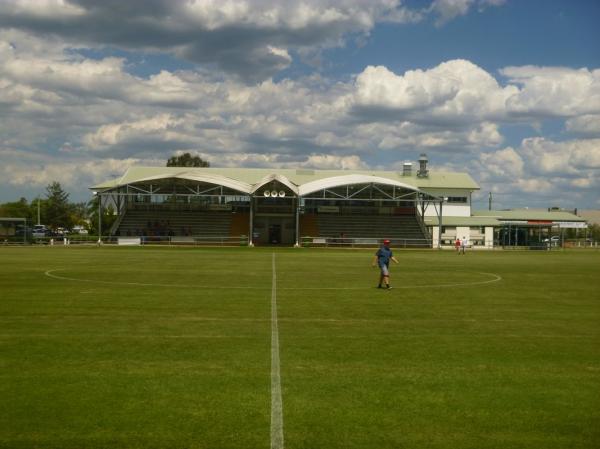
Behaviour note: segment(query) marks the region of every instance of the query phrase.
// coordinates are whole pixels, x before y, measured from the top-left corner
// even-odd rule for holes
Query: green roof
[[[488,217],[477,217],[469,216],[471,217],[457,216],[444,216],[442,220],[442,226],[469,226],[467,227],[476,226],[478,227],[483,226],[502,226],[501,222],[494,218]],[[437,216],[425,216],[424,221],[427,226],[438,226],[439,222]]]
[[[486,217],[495,218],[501,221],[550,221],[554,222],[558,221],[569,222],[585,222],[585,219],[569,212],[563,211],[553,211],[529,209],[517,209],[515,210],[477,210],[472,212],[473,217]]]
[[[175,175],[183,173],[209,174],[223,176],[252,185],[257,183],[267,176],[275,173],[284,176],[298,186],[314,181],[331,177],[353,174],[369,175],[386,178],[407,184],[426,191],[430,189],[455,189],[478,190],[480,186],[466,173],[438,172],[430,171],[427,178],[418,178],[415,173],[405,176],[400,172],[394,171],[362,170],[329,170],[250,168],[216,168],[212,167],[206,168],[184,167],[130,167],[122,177],[101,183],[90,188],[94,190],[103,190],[113,188],[122,185],[131,184],[150,177]]]

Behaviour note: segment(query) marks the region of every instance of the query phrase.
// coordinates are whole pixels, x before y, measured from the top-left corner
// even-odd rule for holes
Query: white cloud
[[[516,179],[514,185],[522,192],[530,193],[545,192],[551,192],[555,186],[552,181],[552,180],[540,178],[534,179]]]
[[[554,175],[567,174],[571,175],[578,174],[581,170],[600,169],[600,139],[576,140],[561,142],[552,141],[541,137],[524,139],[521,146],[521,152],[528,160],[531,170],[543,174],[556,174]]]
[[[82,160],[78,158],[60,158],[20,151],[0,150],[0,156],[3,162],[0,166],[0,178],[5,179],[8,185],[33,188],[40,190],[52,182],[58,180],[64,188],[71,190],[78,189],[85,191],[91,185],[103,181],[117,173],[122,174],[129,166],[138,165],[143,162],[137,158],[119,159],[110,158],[99,160]]]
[[[479,157],[480,164],[478,172],[484,174],[486,178],[491,178],[497,180],[512,180],[521,177],[524,172],[524,163],[521,157],[517,151],[511,147],[509,147],[490,153],[482,153]]]
[[[575,140],[558,142],[543,138],[526,138],[518,148],[509,147],[491,152],[483,152],[469,167],[469,171],[481,182],[482,192],[492,191],[501,207],[516,206],[545,206],[559,204],[574,207],[588,196],[600,188],[600,139]]]
[[[170,114],[161,114],[161,115],[132,122],[116,124],[103,125],[94,133],[83,136],[83,143],[87,149],[94,151],[109,148],[115,145],[122,145],[135,140],[140,139],[146,140],[149,136],[155,139],[164,140],[175,137],[176,133],[171,130],[181,123],[182,119],[174,119]]]
[[[428,13],[431,13],[437,16],[436,25],[440,26],[456,18],[457,17],[466,15],[475,5],[480,12],[491,6],[502,6],[507,0],[434,0],[427,10]]]
[[[291,64],[290,51],[305,52],[343,45],[347,35],[368,34],[378,21],[406,22],[419,20],[421,14],[405,9],[399,0],[347,0],[343,2],[332,0],[281,1],[277,0],[220,0],[186,1],[157,0],[145,3],[142,8],[137,2],[118,2],[118,8],[113,2],[59,1],[40,1],[0,2],[0,27],[17,29],[42,37],[59,37],[75,46],[99,47],[112,46],[128,50],[174,53],[195,63],[216,65],[225,71],[254,82],[266,79]]]
[[[515,86],[501,87],[495,79],[487,72],[469,61],[463,60],[451,60],[426,71],[420,70],[408,71],[402,76],[396,75],[384,67],[367,67],[356,79],[355,107],[366,110],[372,114],[374,110],[389,116],[408,119],[416,122],[427,123],[436,122],[469,123],[474,120],[481,121],[502,119],[505,114],[505,105],[507,100],[519,91]]]
[[[573,117],[579,115],[600,113],[600,70],[578,69],[580,70],[558,67],[546,67],[525,66],[521,67],[506,67],[500,71],[510,82],[522,87],[519,92],[507,100],[507,112],[512,115],[519,116],[560,117]]]
[[[600,115],[583,115],[567,120],[566,123],[566,129],[569,131],[574,133],[592,136],[600,136]]]
[[[438,16],[437,23],[439,25],[443,24],[455,18],[455,17],[464,15],[467,13],[474,2],[474,0],[433,0],[429,10]]]
[[[568,150],[570,153],[570,158],[569,160],[570,164],[577,168],[586,169],[600,169],[600,139],[590,139],[586,140],[576,140],[568,144]]]

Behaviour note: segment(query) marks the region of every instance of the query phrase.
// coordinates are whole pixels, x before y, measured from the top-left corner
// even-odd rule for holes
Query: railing
[[[429,238],[431,238],[431,234],[428,228],[425,224],[423,219],[419,214],[415,214],[414,216],[422,232],[423,236],[425,236]]]
[[[180,245],[203,246],[247,246],[249,243],[248,236],[242,235],[234,237],[228,236],[130,236],[124,237],[103,235],[100,240],[102,244],[117,245],[164,245],[171,246]],[[0,245],[22,245],[26,244],[56,246],[81,245],[97,245],[99,240],[97,235],[77,235],[73,234],[66,237],[50,237],[34,238],[27,241],[4,240],[0,240]]]
[[[328,247],[375,248],[382,244],[383,239],[364,237],[360,238],[322,237],[305,236],[300,238],[302,247]],[[432,248],[432,240],[428,239],[390,238],[391,246],[395,248]]]
[[[130,237],[117,237],[117,243],[121,245],[126,244],[135,245],[133,244],[150,245],[177,245],[208,246],[247,246],[249,243],[248,236],[244,235],[234,237],[228,236],[152,236]]]

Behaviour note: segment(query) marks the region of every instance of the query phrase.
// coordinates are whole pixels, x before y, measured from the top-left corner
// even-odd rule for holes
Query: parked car
[[[51,236],[52,234],[51,230],[49,229],[44,225],[34,225],[33,228],[32,236],[35,238],[42,238]]]
[[[544,242],[552,246],[556,246],[560,245],[560,236],[552,236],[552,237],[544,239]]]
[[[73,227],[72,232],[72,233],[79,234],[88,234],[88,230],[82,226],[81,225],[77,225]]]

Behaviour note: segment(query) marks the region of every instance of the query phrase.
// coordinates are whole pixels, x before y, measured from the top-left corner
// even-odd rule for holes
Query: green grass
[[[512,253],[475,251],[459,257],[453,252],[396,251],[400,264],[392,267],[393,291],[376,290],[378,271],[371,267],[372,251],[239,248],[226,249],[29,247],[0,249],[0,448],[268,448],[270,444],[271,318],[272,255],[275,251],[285,448],[591,448],[600,446],[600,252],[584,251]]]

